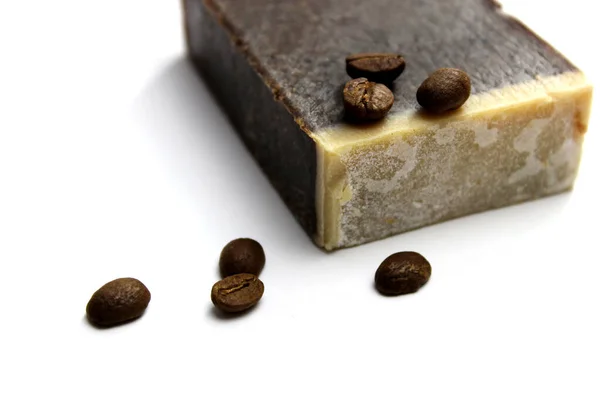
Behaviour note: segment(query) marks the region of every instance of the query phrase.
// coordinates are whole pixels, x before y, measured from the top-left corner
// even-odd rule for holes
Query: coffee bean
[[[385,85],[369,81],[365,78],[360,78],[349,81],[345,86],[343,92],[344,107],[348,118],[355,121],[378,120],[383,118],[390,110],[394,102],[394,95]]]
[[[434,72],[422,83],[417,92],[417,102],[426,110],[433,113],[441,113],[459,108],[466,102],[470,95],[471,89],[471,84],[469,76],[462,70],[451,68],[443,68]]]
[[[265,261],[265,254],[261,244],[252,239],[246,238],[240,238],[229,242],[223,249],[220,255],[219,264],[221,276],[224,277],[242,273],[248,273],[258,276],[264,267]]]
[[[377,270],[375,276],[375,284],[378,291],[383,294],[388,295],[397,295],[413,293],[419,290],[429,279],[431,275],[431,267],[428,261],[421,255],[415,252],[400,252],[391,255],[383,261]]]
[[[120,278],[107,283],[94,293],[88,303],[86,309],[88,320],[92,323],[99,326],[112,326],[139,317],[147,307],[151,298],[151,294],[145,285],[137,279],[131,278]]]
[[[362,77],[375,82],[389,84],[401,75],[405,68],[405,61],[402,56],[397,54],[385,53],[361,53],[351,55],[346,58],[346,69],[349,76],[353,78],[360,78]]]
[[[213,285],[211,293],[211,299],[214,305],[222,311],[231,313],[240,312],[253,307],[262,297],[264,290],[264,285],[255,275],[243,273],[241,274],[233,275],[225,278]]]

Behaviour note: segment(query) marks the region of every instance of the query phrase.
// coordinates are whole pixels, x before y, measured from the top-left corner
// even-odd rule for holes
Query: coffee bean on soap
[[[343,97],[344,105],[347,117],[351,120],[358,121],[372,121],[381,119],[389,112],[394,102],[394,95],[385,85],[373,82],[365,78],[358,78],[348,82],[345,86],[343,92]]]
[[[351,55],[346,58],[346,69],[349,76],[356,79],[362,77],[374,82],[389,84],[401,75],[405,68],[405,60],[401,55],[390,53],[360,53]]]
[[[427,111],[438,114],[457,109],[463,105],[469,97],[471,92],[471,84],[469,76],[464,71],[453,68],[443,68],[434,72],[422,83],[417,92],[417,101]]]
[[[249,238],[240,238],[229,242],[223,249],[220,255],[219,264],[221,276],[225,277],[242,273],[248,273],[258,276],[262,270],[265,264],[265,254],[261,244],[254,240]]]
[[[255,275],[244,273],[230,276],[229,276],[214,284],[211,291],[211,299],[214,305],[219,309],[225,312],[232,313],[240,312],[255,306],[261,298],[264,292],[264,285]]]
[[[105,284],[93,294],[87,305],[86,310],[87,317],[90,322],[99,326],[113,326],[139,317],[147,307],[151,298],[151,294],[145,285],[137,279],[131,278],[120,278]]]
[[[420,254],[415,252],[400,252],[391,255],[384,260],[376,271],[375,278],[376,289],[381,293],[385,295],[399,295],[413,293],[417,291],[428,282],[431,275],[431,266],[427,260]]]

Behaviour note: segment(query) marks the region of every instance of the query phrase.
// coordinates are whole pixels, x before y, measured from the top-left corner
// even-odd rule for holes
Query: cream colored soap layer
[[[556,77],[544,78],[471,97],[461,110],[444,117],[432,118],[417,112],[388,117],[381,123],[368,126],[342,126],[314,134],[318,147],[317,207],[318,229],[316,243],[329,250],[356,245],[456,217],[533,199],[567,190],[572,186],[577,173],[584,134],[587,128],[592,92],[591,86],[582,73],[567,73]]]

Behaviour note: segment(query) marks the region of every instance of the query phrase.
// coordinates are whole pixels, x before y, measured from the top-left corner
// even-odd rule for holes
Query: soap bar
[[[453,218],[534,199],[569,190],[575,181],[589,116],[592,88],[581,71],[519,21],[505,14],[494,0],[183,0],[189,58],[211,88],[246,145],[300,224],[319,246],[327,250],[353,246]],[[392,86],[396,102],[384,120],[368,124],[346,123],[341,92],[348,78],[345,67],[346,55],[367,52],[399,52],[406,61],[406,69]],[[471,77],[472,95],[460,110],[437,116],[427,115],[416,102],[416,90],[432,71],[444,67],[460,68]]]

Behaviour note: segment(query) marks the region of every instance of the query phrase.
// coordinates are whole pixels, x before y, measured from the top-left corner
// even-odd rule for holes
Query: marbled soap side
[[[325,191],[321,192],[324,222],[321,232],[324,248],[331,249],[356,245],[452,218],[525,201],[564,191],[571,188],[576,177],[588,118],[591,89],[581,73],[569,73],[562,76],[526,85],[512,86],[471,99],[465,110],[454,115],[433,119],[414,113],[377,125],[362,128],[356,136],[352,126],[324,133],[326,150],[321,155]]]

